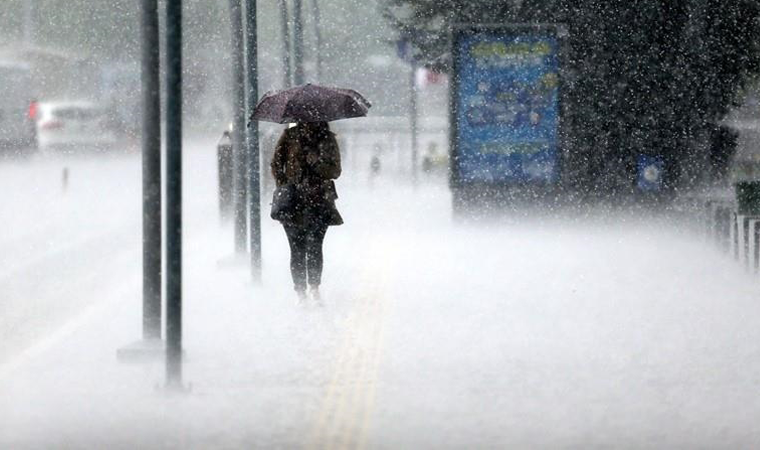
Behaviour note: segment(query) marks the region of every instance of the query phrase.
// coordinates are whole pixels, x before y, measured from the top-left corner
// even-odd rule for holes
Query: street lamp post
[[[290,38],[288,12],[286,0],[279,0],[281,24],[281,39],[283,47],[283,89],[286,89],[290,87],[292,82],[291,59]]]
[[[166,190],[167,210],[166,224],[167,284],[167,339],[166,380],[168,388],[181,388],[182,382],[182,0],[166,0],[166,28],[167,32],[166,47],[166,135],[167,157],[167,186]]]
[[[121,361],[148,360],[163,356],[165,351],[165,345],[161,339],[162,331],[162,252],[161,147],[160,69],[158,0],[141,0],[141,34],[142,46],[141,73],[142,95],[142,230],[143,277],[142,308],[142,340],[118,349],[117,356]]]
[[[322,45],[321,22],[321,17],[320,13],[319,0],[313,0],[312,3],[315,35],[316,41],[316,81],[320,83],[322,76]]]
[[[232,134],[233,148],[233,193],[234,215],[234,232],[235,252],[240,255],[247,252],[247,240],[246,193],[247,149],[245,145],[245,83],[243,18],[241,0],[229,0],[230,7],[232,56],[233,68],[232,72],[233,130]]]
[[[159,48],[158,0],[142,0],[142,31],[143,35],[142,62],[142,82],[143,86],[142,119],[143,239],[143,340],[161,339],[161,301],[162,261],[161,248],[162,244],[161,225],[162,218],[161,185],[161,126]]]
[[[249,218],[251,265],[253,279],[257,282],[261,280],[261,242],[260,181],[260,158],[258,121],[252,120],[248,127],[247,139],[249,160],[249,185],[248,189],[249,197]],[[258,65],[257,42],[257,9],[256,0],[246,0],[246,49],[248,76],[248,117],[252,112],[258,100]]]
[[[26,46],[30,47],[34,44],[35,32],[35,20],[37,5],[36,0],[24,0],[23,33],[23,41]]]
[[[294,57],[294,63],[295,67],[294,80],[294,85],[300,85],[304,84],[303,50],[303,34],[302,11],[302,0],[294,0],[293,5],[293,23]]]

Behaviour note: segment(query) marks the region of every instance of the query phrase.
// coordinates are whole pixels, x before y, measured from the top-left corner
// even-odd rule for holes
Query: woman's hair
[[[328,122],[323,121],[321,122],[307,122],[302,125],[307,128],[310,132],[318,134],[321,133],[326,133],[330,131]]]
[[[330,130],[328,122],[307,122],[299,124],[301,129],[301,137],[306,145],[314,145],[325,139],[329,136]]]

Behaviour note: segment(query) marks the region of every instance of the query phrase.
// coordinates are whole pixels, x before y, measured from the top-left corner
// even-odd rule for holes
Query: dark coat
[[[272,173],[277,187],[292,183],[296,186],[297,198],[296,212],[290,222],[304,226],[315,220],[331,225],[341,225],[343,221],[335,205],[335,201],[338,197],[333,180],[338,178],[341,173],[340,153],[335,135],[328,131],[324,137],[310,144],[301,137],[301,129],[297,126],[285,130],[276,145],[271,164]]]

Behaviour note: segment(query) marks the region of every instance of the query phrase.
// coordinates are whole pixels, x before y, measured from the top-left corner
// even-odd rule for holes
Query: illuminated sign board
[[[558,177],[559,96],[559,42],[552,30],[521,29],[507,27],[477,30],[463,29],[455,32],[453,42],[454,82],[452,88],[452,121],[453,177],[459,182],[511,183],[554,182]]]

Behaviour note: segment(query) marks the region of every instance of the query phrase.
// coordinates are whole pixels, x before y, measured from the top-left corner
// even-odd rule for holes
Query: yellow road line
[[[366,447],[369,429],[371,415],[374,408],[379,371],[380,361],[386,328],[385,319],[379,323],[375,341],[377,345],[375,351],[374,356],[369,369],[373,375],[371,383],[367,388],[367,392],[364,399],[363,412],[359,425],[359,437],[356,448],[363,449]],[[388,313],[388,305],[386,303],[381,305],[381,312],[379,316],[385,318]]]
[[[318,438],[322,437],[321,433],[331,421],[334,414],[334,410],[328,407],[336,402],[339,394],[341,381],[345,376],[344,372],[349,355],[351,339],[344,338],[336,359],[332,372],[332,376],[322,403],[322,407],[317,421],[315,427],[310,434],[310,440],[306,448],[316,448],[315,442]],[[354,317],[350,316],[345,325],[351,330]]]
[[[306,444],[307,448],[341,449],[365,448],[372,410],[374,406],[378,379],[381,345],[385,330],[389,299],[384,291],[390,279],[391,259],[387,247],[382,249],[376,244],[368,254],[367,261],[371,263],[364,266],[360,278],[361,286],[366,286],[366,294],[359,297],[356,306],[348,318],[342,344],[336,358],[330,383],[323,398],[321,410]]]
[[[365,342],[365,346],[359,346],[360,355],[357,361],[357,370],[350,403],[347,415],[339,434],[343,439],[343,448],[355,448],[359,445],[352,445],[358,442],[362,437],[360,431],[363,418],[367,412],[365,408],[367,396],[371,395],[371,389],[376,383],[377,373],[372,371],[373,362],[378,356],[377,352],[379,347],[377,340],[380,320],[385,319],[378,314],[379,301],[370,299],[367,309],[370,316],[375,321],[367,323],[369,329],[364,329],[366,338],[359,342]]]

